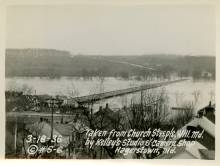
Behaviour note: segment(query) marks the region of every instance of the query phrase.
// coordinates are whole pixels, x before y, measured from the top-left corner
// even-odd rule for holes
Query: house
[[[63,100],[63,104],[61,105],[67,105],[72,107],[75,108],[79,107],[79,105],[77,101],[72,98],[67,98]]]
[[[195,144],[178,147],[176,149],[176,153],[170,154],[164,154],[164,153],[158,156],[157,159],[201,159],[214,160],[215,158],[215,105],[211,105],[211,103],[208,103],[210,104],[206,107],[198,111],[198,116],[196,117],[191,121],[179,130],[190,129],[198,130],[199,131],[203,131],[202,139],[195,139]],[[176,140],[180,140],[183,138],[177,137]]]
[[[212,73],[211,73],[207,71],[202,71],[201,73],[201,77],[204,78],[212,78]]]
[[[59,143],[59,147],[62,147],[63,151],[59,155],[60,157],[69,158],[77,158],[78,156],[77,152],[78,153],[77,149],[82,149],[82,147],[80,147],[84,144],[83,140],[84,142],[85,133],[88,128],[81,120],[77,119],[76,120],[66,124],[56,123],[53,124],[53,135],[60,136],[61,138],[61,142]],[[26,130],[27,130],[34,136],[41,136],[45,135],[48,138],[52,137],[51,136],[51,124],[47,121],[40,119],[42,120],[28,125],[26,125]],[[25,144],[26,148],[27,149],[29,145]]]

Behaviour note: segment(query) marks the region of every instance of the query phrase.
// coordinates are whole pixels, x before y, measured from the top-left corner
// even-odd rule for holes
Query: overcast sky
[[[215,20],[213,8],[206,6],[161,6],[148,6],[150,5],[143,6],[91,5],[58,5],[56,6],[9,6],[7,12],[7,39],[6,44],[7,48],[49,48],[67,50],[74,54],[94,54],[113,55],[152,54],[163,53],[170,54],[215,55]]]

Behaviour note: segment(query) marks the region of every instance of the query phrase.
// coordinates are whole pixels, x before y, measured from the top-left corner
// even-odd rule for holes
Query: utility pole
[[[52,109],[51,107],[52,111],[51,117],[52,115],[51,120],[51,141],[53,138],[53,114],[54,110],[52,105]]]
[[[51,99],[47,100],[47,102],[51,112],[51,141],[53,138],[53,119],[54,109],[53,108],[56,103],[55,104],[55,99]]]
[[[51,141],[53,138],[53,128],[54,114],[54,108],[55,106],[59,107],[62,103],[62,101],[59,101],[59,99],[52,98],[52,99],[47,100],[47,102],[51,112]]]
[[[15,133],[14,132],[15,136],[14,141],[14,146],[15,154],[17,154],[17,116],[16,118],[14,131]]]

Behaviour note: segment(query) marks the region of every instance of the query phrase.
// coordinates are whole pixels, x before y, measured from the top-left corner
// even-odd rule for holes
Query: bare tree
[[[27,84],[23,84],[19,89],[18,91],[24,92],[22,93],[25,94],[29,94],[27,95],[33,94],[34,91],[32,87],[28,86]]]
[[[173,125],[177,127],[178,128],[182,127],[183,126],[189,122],[193,117],[195,108],[194,102],[185,102],[181,104],[180,110],[177,111],[179,111],[176,116],[172,117],[172,121]]]
[[[176,106],[180,106],[183,101],[184,95],[184,93],[178,92],[179,91],[175,92],[175,96]]]
[[[73,82],[72,81],[70,85],[67,89],[67,92],[68,96],[73,97],[78,97],[80,94],[79,90],[77,89]]]
[[[16,81],[10,81],[10,82],[6,84],[6,89],[10,91],[23,92],[23,94],[29,94],[27,95],[33,94],[34,90],[33,88],[26,84],[22,84],[21,86],[18,85]]]
[[[10,91],[18,91],[17,82],[15,80],[11,80],[7,82],[6,83],[6,89]]]
[[[215,91],[212,90],[209,92],[210,96],[210,101],[215,102]]]
[[[194,105],[196,106],[198,102],[201,95],[201,94],[200,90],[195,90],[195,92],[194,90],[192,94],[194,98]]]

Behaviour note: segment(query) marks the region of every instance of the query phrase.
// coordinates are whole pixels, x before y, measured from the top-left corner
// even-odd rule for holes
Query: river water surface
[[[14,77],[10,78],[6,78],[6,90],[14,90],[25,89],[30,88],[33,94],[38,94],[59,95],[63,95],[75,97],[76,96],[81,96],[108,91],[127,88],[142,85],[147,83],[160,82],[162,81],[154,81],[128,80],[111,77],[106,78],[102,79],[98,78],[86,79],[79,77],[62,77],[57,79],[53,79],[46,77]],[[186,102],[196,101],[196,109],[198,109],[208,105],[209,101],[214,102],[215,98],[215,81],[198,81],[188,80],[186,81],[180,82],[168,85],[163,88],[169,98],[169,106],[174,107],[179,106],[181,103]],[[124,97],[117,97],[110,99],[100,102],[96,106],[104,105],[107,101],[111,108],[120,108],[125,104]],[[129,101],[129,97],[140,96],[140,93],[137,93],[133,95],[127,95],[126,102]],[[153,91],[156,92],[161,91],[162,88],[157,88],[158,89]]]

